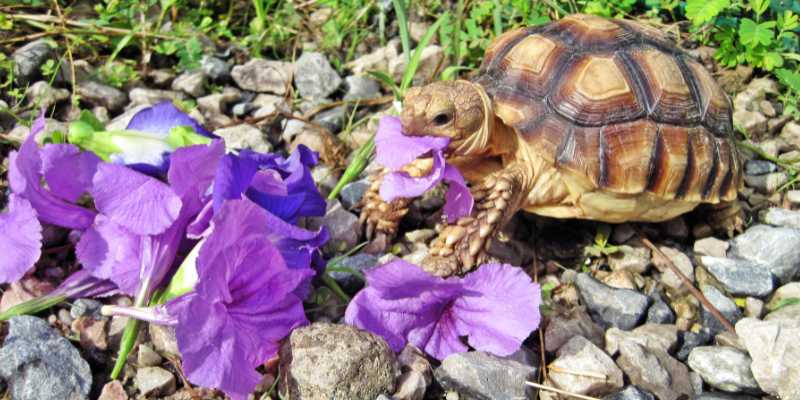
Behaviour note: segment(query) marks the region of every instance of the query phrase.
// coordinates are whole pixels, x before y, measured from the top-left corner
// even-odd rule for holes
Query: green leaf
[[[85,110],[81,110],[78,120],[82,121],[88,124],[96,131],[100,131],[104,130],[104,126],[102,122],[98,120],[94,114],[91,111],[83,109]]]
[[[730,0],[687,0],[686,9],[686,17],[692,21],[695,26],[698,26],[711,21],[725,9],[730,6]]]
[[[407,66],[402,80],[400,86],[400,90],[401,94],[405,94],[405,90],[409,88],[419,66],[421,59],[422,52],[444,21],[448,18],[449,14],[445,13],[439,17],[435,23],[430,27],[428,29],[425,34],[418,43],[413,55]]]
[[[211,139],[205,136],[199,135],[191,126],[177,126],[171,128],[168,136],[166,140],[166,143],[173,148],[177,148],[201,144],[207,144],[211,142]]]
[[[408,22],[406,14],[406,8],[403,0],[394,0],[392,1],[396,16],[400,33],[402,47],[404,56],[408,62],[410,55],[410,39]]]
[[[769,0],[750,0],[749,5],[758,16],[762,15],[769,7]]]
[[[783,66],[784,60],[780,53],[772,52],[767,52],[764,56],[763,61],[763,65],[766,70],[770,71],[775,68]]]
[[[789,88],[796,93],[800,93],[800,72],[788,70],[789,69],[779,69],[774,73],[778,78],[780,82]]]
[[[369,75],[381,82],[387,86],[391,89],[394,95],[397,100],[401,100],[399,89],[397,85],[394,81],[393,78],[386,73],[382,71],[366,71]]]
[[[754,21],[747,18],[741,19],[741,24],[739,30],[739,38],[743,44],[750,47],[754,47],[760,44],[765,46],[770,44],[774,37],[774,33],[773,29],[775,25],[775,21],[769,21],[758,24]]]

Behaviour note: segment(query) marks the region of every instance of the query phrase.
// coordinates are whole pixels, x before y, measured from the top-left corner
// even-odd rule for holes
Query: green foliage
[[[686,0],[686,17],[697,26],[713,21],[721,12],[730,6],[730,0]]]
[[[591,257],[597,257],[608,256],[619,251],[618,246],[615,246],[608,243],[611,232],[611,227],[606,224],[600,224],[598,227],[593,244],[584,248],[584,255]]]

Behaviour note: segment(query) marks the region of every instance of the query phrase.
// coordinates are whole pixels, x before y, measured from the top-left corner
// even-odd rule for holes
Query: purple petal
[[[29,201],[36,212],[39,219],[50,224],[72,229],[85,229],[91,225],[95,215],[92,211],[64,201],[42,187],[41,182],[42,161],[39,149],[34,139],[35,131],[25,140],[18,151],[9,153],[9,168],[8,175],[9,185],[14,193]]]
[[[0,256],[0,283],[6,283],[15,282],[22,278],[34,265],[41,255],[42,228],[37,218],[35,210],[27,200],[15,195],[11,195],[9,201],[8,212],[0,214]]]
[[[120,165],[103,163],[99,165],[98,170],[93,179],[93,186],[92,193],[97,209],[116,223],[139,235],[148,235],[157,234],[167,229],[177,218],[181,210],[181,200],[169,186],[155,179]]]
[[[140,236],[133,234],[103,215],[98,215],[93,226],[83,233],[76,247],[76,256],[86,270],[91,272],[92,276],[113,281],[125,294],[135,295],[140,280],[141,252],[142,242]]]
[[[436,185],[442,180],[445,168],[445,163],[444,158],[441,152],[435,152],[433,155],[433,166],[431,172],[427,175],[419,178],[411,177],[407,172],[394,172],[386,175],[380,187],[379,194],[384,201],[389,202],[397,198],[406,198],[419,196]]]
[[[131,130],[149,133],[165,137],[169,135],[170,130],[174,127],[181,126],[189,126],[193,128],[196,133],[209,137],[216,137],[207,130],[194,119],[174,106],[171,102],[165,101],[139,111],[130,121],[126,129]]]
[[[187,227],[187,237],[191,239],[199,239],[204,236],[209,227],[212,218],[214,214],[212,201],[207,201],[199,212]]]
[[[217,211],[221,208],[225,200],[236,199],[240,199],[242,195],[250,185],[253,178],[258,170],[258,163],[251,158],[241,157],[234,154],[226,154],[222,159],[217,169],[214,182],[213,193],[213,202],[214,210]]]
[[[474,200],[471,193],[458,169],[451,165],[446,165],[443,179],[448,183],[449,187],[445,197],[444,213],[447,217],[449,223],[454,223],[461,217],[469,216],[472,211]]]
[[[169,183],[177,195],[184,199],[186,195],[190,194],[198,198],[206,194],[214,180],[218,165],[225,152],[224,142],[220,140],[214,140],[210,145],[196,145],[175,149],[170,158],[170,167],[167,175]]]
[[[91,297],[102,297],[117,294],[118,290],[117,286],[112,282],[108,280],[103,280],[92,276],[87,269],[80,269],[69,276],[52,292],[49,295],[63,294],[71,299]]]
[[[42,160],[42,172],[52,193],[62,199],[72,203],[76,202],[81,195],[89,191],[92,184],[92,178],[101,160],[93,153],[80,151],[76,146],[69,144],[46,144],[41,152]]]
[[[402,125],[399,118],[390,116],[385,116],[380,119],[378,128],[375,139],[376,149],[376,160],[379,164],[391,169],[396,170],[408,164],[427,152],[443,150],[449,144],[450,138],[444,137],[422,136],[407,136],[403,134]]]
[[[489,352],[501,356],[506,356],[518,350],[522,343],[539,325],[540,319],[539,306],[541,299],[540,288],[522,269],[505,264],[487,264],[463,278],[466,293],[453,303],[452,309],[459,336],[468,336],[468,343],[476,349]]]

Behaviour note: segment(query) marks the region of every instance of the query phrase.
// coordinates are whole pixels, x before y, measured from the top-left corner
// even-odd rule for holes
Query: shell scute
[[[625,69],[623,64],[615,54],[606,55],[586,55],[579,58],[564,71],[562,79],[549,98],[549,102],[559,114],[582,125],[595,126],[600,126],[615,122],[629,121],[644,116],[644,106],[638,99],[631,74]]]
[[[603,159],[601,163],[603,170],[599,180],[601,185],[619,193],[641,193],[647,188],[653,163],[653,156],[656,143],[657,127],[656,123],[645,119],[608,126],[601,129],[601,144],[599,150]]]
[[[565,42],[571,47],[590,48],[606,48],[612,45],[622,45],[630,43],[636,39],[636,33],[626,29],[612,20],[592,15],[584,14],[575,14],[566,17],[552,24],[551,28],[548,33],[555,35]]]
[[[648,107],[648,112],[656,121],[683,125],[690,124],[696,124],[700,121],[701,113],[694,99],[690,85],[684,77],[678,61],[676,57],[653,48],[632,52],[631,56],[640,68],[645,82],[644,86],[646,94]]]

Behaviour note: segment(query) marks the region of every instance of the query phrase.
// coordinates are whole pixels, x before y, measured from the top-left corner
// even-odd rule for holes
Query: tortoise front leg
[[[527,193],[523,168],[517,165],[513,165],[487,177],[471,191],[476,201],[472,216],[460,218],[455,224],[446,226],[432,244],[427,257],[423,262],[423,270],[438,276],[447,276],[466,273],[488,260],[488,251],[491,241],[502,228],[521,207]]]

